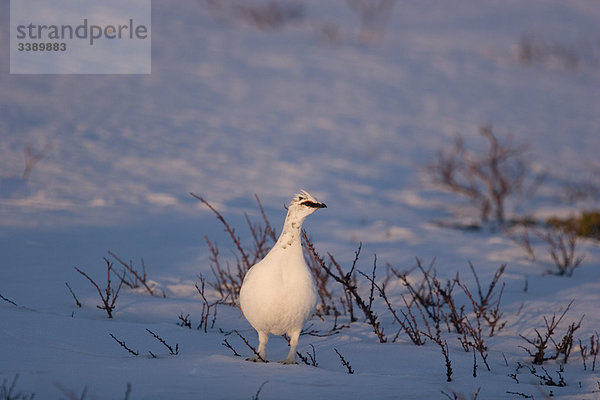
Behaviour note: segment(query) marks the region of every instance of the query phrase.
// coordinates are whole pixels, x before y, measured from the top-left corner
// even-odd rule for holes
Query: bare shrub
[[[224,267],[219,259],[219,250],[217,245],[213,243],[205,236],[205,240],[208,246],[210,254],[209,256],[210,266],[212,272],[215,278],[215,281],[211,282],[211,286],[219,293],[222,298],[229,298],[232,305],[238,305],[238,296],[244,276],[247,271],[246,267],[241,264],[239,258],[236,258],[236,265],[233,271],[228,261]]]
[[[530,232],[528,227],[526,225],[517,227],[506,231],[508,237],[516,243],[527,253],[528,259],[532,262],[536,261],[536,257],[534,249],[532,244]]]
[[[39,152],[33,153],[32,145],[28,143],[24,148],[24,153],[25,165],[22,177],[23,180],[28,180],[30,176],[34,166],[46,156],[51,149],[51,145],[49,143],[44,146]]]
[[[313,257],[327,273],[332,278],[343,287],[344,291],[352,296],[352,299],[363,313],[366,319],[381,343],[387,342],[387,338],[383,331],[384,329],[376,313],[373,309],[373,301],[374,279],[376,267],[376,258],[375,260],[372,274],[374,278],[370,279],[371,285],[370,296],[368,300],[364,300],[358,292],[358,287],[352,279],[356,264],[360,254],[360,246],[356,253],[352,266],[349,272],[344,274],[340,265],[330,253],[328,255],[332,264],[336,267],[337,273],[334,273],[331,267],[327,266],[303,231],[303,236],[306,244]]]
[[[75,266],[75,270],[85,277],[96,289],[100,297],[102,304],[96,307],[102,310],[105,310],[109,318],[113,318],[113,312],[116,306],[115,305],[120,291],[123,284],[123,279],[120,279],[119,284],[116,289],[112,286],[111,277],[111,272],[113,269],[113,263],[105,257],[104,259],[106,264],[107,274],[107,280],[105,288],[102,290],[96,282],[88,275]]]
[[[165,292],[155,287],[155,284],[148,280],[144,261],[142,258],[141,261],[142,270],[140,272],[134,268],[131,260],[128,264],[111,251],[108,251],[109,255],[113,257],[124,269],[123,275],[121,277],[123,284],[134,289],[143,287],[146,292],[152,296],[160,294],[163,298],[166,297]]]
[[[301,352],[296,352],[296,353],[302,362],[307,365],[315,367],[318,367],[318,363],[316,360],[316,353],[315,348],[311,343],[310,345],[312,349],[312,354],[311,352],[307,352],[305,357]]]
[[[577,236],[575,232],[561,228],[549,229],[545,231],[537,231],[538,237],[547,243],[550,255],[556,267],[556,271],[548,271],[559,276],[571,276],[576,268],[579,267],[585,256],[576,255],[575,251],[577,242]]]
[[[440,292],[435,290],[434,294],[436,298],[435,305],[436,303],[433,319],[434,323],[433,326],[433,333],[431,326],[424,317],[423,320],[428,331],[421,333],[425,336],[438,345],[443,356],[446,370],[446,378],[447,382],[452,382],[452,375],[453,371],[451,361],[449,355],[449,347],[447,343],[447,340],[442,338],[441,333],[442,310],[441,309],[442,302],[440,300]],[[422,311],[421,314],[423,316]]]
[[[316,258],[314,253],[309,249],[314,249],[311,239],[303,231],[303,250],[305,254],[305,259],[314,277],[319,299],[316,309],[316,315],[321,317],[332,315],[336,318],[343,313],[350,315],[350,322],[356,322],[353,310],[353,306],[351,294],[344,289],[344,298],[337,298],[331,288],[331,284],[330,276],[325,269],[321,268],[320,258]],[[355,260],[357,260],[358,254],[355,254]],[[358,253],[361,253],[359,248]]]
[[[449,321],[444,315],[442,308],[444,304],[444,299],[443,290],[434,270],[432,275],[433,261],[427,270],[424,269],[419,259],[417,257],[417,267],[423,275],[423,279],[416,289],[407,278],[407,274],[396,274],[408,289],[413,298],[410,304],[403,295],[402,298],[407,310],[407,312],[401,311],[405,321],[400,322],[390,303],[385,299],[383,290],[380,290],[380,294],[384,299],[390,310],[402,328],[412,340],[415,345],[421,345],[425,343],[422,337],[426,337],[438,345],[444,358],[447,382],[452,381],[452,375],[453,371],[451,361],[449,357],[449,347],[446,340],[441,337],[441,324],[443,320]],[[412,305],[416,307],[421,317],[426,330],[419,330],[417,321],[411,309]],[[432,320],[433,328],[425,315],[424,309],[427,313],[428,317]]]
[[[387,29],[389,19],[395,4],[395,0],[347,0],[347,3],[350,8],[358,17],[360,21],[360,30],[358,38],[361,42],[369,44],[378,42],[382,39]]]
[[[527,165],[524,155],[526,150],[525,146],[501,142],[490,126],[481,126],[478,131],[487,141],[487,152],[483,154],[478,154],[468,150],[462,138],[458,137],[455,142],[454,147],[447,151],[439,151],[437,157],[428,167],[429,174],[433,182],[440,185],[443,189],[467,198],[479,211],[479,218],[483,223],[492,219],[498,226],[503,226],[506,221],[506,204],[509,197],[525,193],[525,182],[528,175]],[[537,185],[541,182],[541,177],[537,177],[535,181],[528,187],[528,194],[533,194]]]
[[[205,281],[204,277],[200,273],[199,278],[200,282],[200,286],[195,282],[195,286],[203,301],[202,311],[200,324],[199,324],[197,330],[203,329],[206,334],[208,327],[208,322],[211,315],[211,308],[212,310],[212,317],[211,324],[210,328],[212,329],[216,321],[218,305],[221,304],[225,304],[227,300],[227,296],[224,298],[213,302],[209,302],[205,294]],[[187,321],[187,317],[184,319],[180,318],[183,322]]]
[[[489,329],[487,335],[492,336],[499,330],[503,328],[505,324],[502,320],[503,314],[500,310],[500,304],[504,285],[497,291],[497,285],[507,265],[501,265],[495,273],[485,292],[483,290],[473,264],[469,264],[477,285],[477,291],[475,296],[471,290],[461,282],[458,275],[453,279],[442,282],[437,277],[437,272],[433,267],[435,261],[434,259],[426,270],[423,266],[421,260],[417,258],[416,263],[416,270],[422,274],[420,280],[414,281],[409,278],[409,272],[402,273],[392,269],[393,274],[399,279],[408,290],[412,300],[406,304],[408,311],[416,303],[422,311],[433,323],[438,324],[443,321],[446,325],[449,332],[453,331],[460,334],[464,334],[470,331],[468,317],[465,311],[465,306],[458,304],[453,293],[456,286],[460,287],[467,296],[472,307],[477,326],[487,325]]]
[[[0,400],[33,400],[35,396],[34,392],[30,394],[24,393],[16,392],[16,386],[19,376],[17,373],[10,384],[5,378],[3,381],[1,386],[0,384]]]
[[[578,323],[573,323],[568,327],[566,332],[562,339],[558,342],[554,340],[557,328],[572,305],[573,299],[567,306],[563,312],[558,316],[554,313],[550,320],[544,315],[545,328],[541,333],[539,329],[534,329],[535,337],[531,338],[519,335],[523,339],[532,347],[518,346],[526,351],[529,355],[533,357],[532,363],[536,365],[542,365],[545,361],[558,359],[562,354],[564,358],[563,362],[567,363],[573,344],[573,336],[576,330],[580,327],[583,316]],[[548,350],[551,346],[551,343],[555,354],[548,354]]]
[[[204,3],[209,7],[212,12],[220,17],[229,19],[235,21],[241,21],[260,30],[272,30],[280,28],[290,23],[300,21],[304,18],[305,14],[304,6],[301,2],[277,1],[250,2],[244,1],[226,0],[204,0]]]
[[[398,313],[389,299],[385,291],[385,285],[378,286],[373,280],[373,285],[378,291],[380,296],[384,301],[388,309],[391,313],[396,321],[401,327],[398,331],[393,340],[394,343],[403,330],[414,344],[419,346],[425,344],[425,339],[423,334],[420,329],[416,318],[412,311],[411,306],[407,301],[404,295],[401,296],[407,311],[400,309]],[[420,307],[418,311],[422,314],[422,311]],[[404,317],[400,318],[399,313]],[[426,318],[422,315],[423,319]]]
[[[392,268],[391,271],[402,283],[408,290],[412,298],[410,304],[416,302],[421,305],[431,319],[435,320],[436,309],[438,305],[435,300],[436,300],[435,288],[438,284],[436,272],[433,268],[435,262],[434,258],[426,270],[422,265],[421,259],[417,258],[416,261],[416,267],[422,274],[421,280],[415,284],[411,283],[408,276],[411,271],[403,272],[399,272]]]
[[[495,272],[484,296],[478,276],[472,263],[468,263],[475,278],[477,289],[477,299],[468,288],[457,279],[456,282],[461,288],[470,300],[475,318],[484,321],[490,329],[488,335],[493,337],[496,330],[500,330],[505,326],[506,322],[501,322],[503,314],[500,310],[500,304],[505,284],[503,283],[499,291],[495,290],[500,279],[506,268],[506,264],[501,265]]]
[[[453,295],[454,288],[458,280],[458,276],[454,279],[446,280],[444,283],[437,278],[437,271],[433,268],[435,261],[435,257],[431,262],[427,269],[424,268],[421,261],[418,257],[416,260],[416,269],[421,275],[420,279],[412,283],[409,275],[411,271],[405,272],[399,272],[392,268],[391,271],[402,283],[408,290],[412,300],[406,305],[410,315],[411,306],[416,304],[420,314],[425,314],[433,323],[438,324],[444,321],[449,333],[453,330],[458,333],[462,333],[463,321],[465,317],[464,306],[458,306],[455,302]],[[447,305],[450,311],[446,312],[441,309]]]
[[[301,3],[295,3],[270,1],[263,4],[247,4],[247,2],[241,2],[233,6],[233,11],[234,15],[260,29],[272,29],[279,28],[288,23],[303,19],[305,12]]]
[[[183,313],[181,313],[178,317],[179,321],[181,321],[176,324],[182,327],[187,327],[185,328],[191,329],[192,327],[192,323],[190,318],[190,314],[183,315]]]
[[[313,329],[311,329],[313,325],[310,325],[301,332],[301,335],[307,335],[319,337],[327,337],[336,334],[340,333],[342,329],[349,328],[351,325],[345,324],[338,325],[338,316],[335,314],[332,328],[325,332]]]
[[[595,371],[597,357],[600,351],[600,341],[598,333],[596,331],[595,335],[591,335],[589,349],[587,345],[583,345],[582,341],[579,339],[580,350],[584,366],[584,370],[587,370],[587,357],[592,355],[592,362],[591,371]]]
[[[537,367],[536,369],[535,366],[526,366],[526,367],[534,377],[538,378],[540,385],[550,386],[557,387],[562,387],[566,386],[566,382],[565,382],[563,374],[564,370],[564,366],[561,364],[558,371],[556,371],[557,376],[556,379],[548,373],[548,371],[543,367],[539,367],[543,372],[543,374],[537,371]]]
[[[472,264],[469,263],[477,285],[477,298],[472,294],[470,289],[456,278],[456,283],[465,293],[471,304],[474,318],[470,318],[466,317],[461,320],[462,324],[461,329],[463,335],[459,340],[466,352],[470,349],[479,353],[488,371],[491,371],[487,360],[488,354],[486,345],[484,339],[484,324],[489,327],[488,336],[493,336],[496,330],[500,330],[505,326],[506,322],[500,322],[504,314],[500,310],[500,303],[504,287],[504,283],[496,295],[495,288],[507,265],[501,265],[494,275],[485,295],[483,294],[478,276]],[[474,358],[474,375],[476,375],[476,361]]]
[[[218,246],[205,237],[210,253],[209,257],[211,270],[216,280],[212,285],[214,289],[218,292],[223,299],[229,298],[230,302],[236,306],[239,302],[239,292],[245,275],[251,266],[264,257],[268,252],[277,239],[275,233],[266,217],[258,196],[255,196],[263,219],[263,223],[252,223],[247,214],[245,216],[252,239],[252,247],[248,248],[243,246],[240,237],[236,235],[235,229],[228,223],[218,210],[211,205],[207,200],[193,193],[189,193],[195,198],[209,208],[223,225],[226,231],[229,235],[235,247],[234,255],[236,259],[235,267],[232,268],[229,263],[223,264],[220,259],[220,255]]]
[[[479,387],[476,392],[476,393],[467,398],[468,397],[463,394],[452,391],[449,393],[444,392],[446,391],[442,391],[441,393],[451,400],[468,400],[466,399],[473,400],[477,400],[479,394],[481,390],[481,387]]]
[[[597,201],[600,197],[600,163],[588,162],[585,165],[586,174],[576,179],[569,178],[565,185],[564,191],[561,192],[560,197],[562,201],[570,204],[582,201]],[[600,233],[596,229],[596,234]],[[599,48],[599,57],[600,55],[600,46]]]
[[[595,43],[587,41],[581,41],[578,43],[567,43],[563,41],[549,40],[538,35],[528,33],[521,36],[518,42],[516,56],[518,61],[526,65],[540,64],[544,66],[557,66],[572,72],[576,72],[584,65],[595,67],[600,66],[600,47]]]
[[[376,284],[375,286],[392,314],[403,330],[416,345],[424,344],[423,336],[439,345],[445,360],[448,381],[451,381],[452,371],[451,364],[448,354],[448,346],[446,340],[441,337],[441,324],[445,323],[448,332],[456,332],[462,336],[457,337],[465,351],[473,350],[474,358],[473,373],[476,377],[477,364],[475,353],[479,354],[487,369],[491,370],[487,361],[488,354],[484,336],[492,336],[504,327],[503,314],[500,310],[500,305],[504,284],[497,290],[498,284],[506,266],[502,265],[495,273],[487,289],[483,290],[477,274],[472,264],[470,266],[477,285],[477,292],[473,291],[460,281],[458,274],[455,278],[442,283],[438,278],[432,262],[426,270],[421,262],[418,258],[416,268],[421,274],[420,280],[409,279],[408,273],[400,273],[392,269],[393,273],[407,288],[411,297],[409,302],[402,296],[406,311],[396,311],[385,293],[385,288]],[[473,310],[472,314],[467,313],[464,305],[459,305],[455,298],[453,291],[456,286],[460,287],[467,297]],[[417,310],[421,318],[421,322],[416,318],[413,308]]]
[[[593,334],[590,338],[590,353],[593,357],[592,367],[592,371],[595,371],[595,369],[597,357],[600,352],[600,339],[598,334],[596,331],[595,336],[595,338]]]
[[[81,390],[81,394],[79,394],[74,390],[62,384],[57,382],[55,385],[61,391],[63,396],[68,400],[84,400],[88,397],[89,389],[87,385],[84,385],[83,389]]]

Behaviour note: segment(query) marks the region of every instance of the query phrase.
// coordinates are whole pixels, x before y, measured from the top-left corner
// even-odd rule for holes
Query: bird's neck
[[[288,247],[297,246],[301,246],[301,232],[302,226],[305,216],[297,216],[291,215],[288,211],[281,234],[275,246],[281,247],[284,249]]]

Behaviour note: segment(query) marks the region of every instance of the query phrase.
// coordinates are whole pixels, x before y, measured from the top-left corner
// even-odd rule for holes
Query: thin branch
[[[70,286],[66,281],[65,283],[66,285],[74,299],[78,308],[80,308],[83,306],[77,298],[75,294]]]
[[[115,308],[115,304],[119,293],[123,283],[123,279],[122,278],[116,291],[111,286],[111,272],[113,265],[109,260],[105,258],[107,269],[107,283],[106,287],[103,292],[96,282],[83,271],[76,267],[74,268],[82,275],[95,287],[98,292],[102,302],[102,306],[98,305],[97,308],[105,310],[107,313],[109,318],[112,318],[112,313]]]
[[[207,201],[203,198],[191,192],[190,191],[190,195],[198,200],[208,207],[216,216],[218,220],[222,223],[226,231],[230,236],[242,258],[244,262],[246,269],[250,268],[252,264],[249,262],[249,258],[242,246],[239,238],[235,234],[235,230],[229,225],[221,214]]]
[[[261,214],[264,222],[265,224],[265,230],[266,232],[273,242],[277,242],[277,237],[275,231],[271,226],[269,221],[267,218],[264,210],[258,195],[254,194]]]
[[[0,299],[1,299],[13,305],[18,307],[18,305],[13,301],[5,297],[1,294],[0,295]]]
[[[225,338],[222,344],[224,346],[229,349],[233,352],[234,356],[240,357],[241,356],[233,347],[228,341],[226,338]]]
[[[139,354],[140,353],[134,350],[133,350],[125,344],[125,341],[122,341],[120,340],[111,333],[108,334],[122,347],[135,356],[138,356]]]
[[[179,348],[177,343],[174,350],[173,347],[166,343],[166,341],[162,338],[147,328],[146,330],[148,332],[154,337],[168,349],[171,355],[175,355],[179,354]]]
[[[335,347],[334,350],[336,352],[340,359],[343,365],[346,367],[348,374],[352,374],[355,372],[350,364],[340,353]]]
[[[130,260],[129,264],[122,260],[117,255],[110,251],[107,253],[114,258],[124,267],[126,271],[133,275],[137,284],[138,285],[129,285],[133,287],[138,286],[142,284],[145,289],[150,295],[154,296],[155,294],[154,288],[149,285],[147,281],[147,276],[145,268],[145,264],[143,258],[141,261],[142,267],[142,271],[141,273],[135,270]],[[166,297],[164,291],[163,293],[163,297]]]
[[[307,365],[315,367],[318,367],[318,364],[316,360],[316,353],[315,348],[311,343],[310,345],[312,349],[312,354],[308,352],[307,351],[307,356],[305,356],[299,352],[295,352],[301,360],[301,361]]]
[[[265,385],[270,381],[266,381],[262,383],[255,394],[254,396],[253,394],[252,400],[258,400],[259,398],[260,393]]]
[[[50,143],[47,143],[42,150],[34,154],[32,148],[31,144],[26,144],[24,148],[25,167],[23,172],[22,179],[25,180],[29,179],[34,166],[45,157],[48,152],[50,151],[51,147]]]
[[[261,356],[253,346],[248,342],[246,338],[241,335],[237,330],[232,331],[245,343],[247,347],[251,349],[252,351],[260,361],[267,363],[268,361],[261,357]]]
[[[528,343],[533,346],[533,350],[520,346],[523,349],[531,356],[533,356],[533,364],[540,365],[547,360],[555,359],[560,355],[550,356],[546,356],[546,349],[548,348],[548,344],[554,334],[556,329],[570,308],[574,301],[573,299],[558,318],[554,313],[550,322],[544,315],[544,320],[546,329],[543,335],[537,329],[533,329],[537,336],[534,338],[528,338],[522,335],[518,335]]]

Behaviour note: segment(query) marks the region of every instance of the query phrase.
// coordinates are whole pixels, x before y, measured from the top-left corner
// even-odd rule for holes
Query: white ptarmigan
[[[269,334],[279,335],[287,334],[290,340],[290,349],[287,358],[280,362],[284,364],[296,364],[295,353],[303,323],[311,317],[316,303],[317,295],[314,279],[304,259],[301,241],[301,230],[304,219],[318,209],[327,207],[324,203],[318,201],[305,190],[294,197],[290,204],[281,234],[275,245],[264,258],[249,269],[244,278],[240,293],[241,309],[246,319],[258,333],[259,341],[258,353],[261,357],[255,356],[247,359],[253,361],[266,360],[266,346]]]

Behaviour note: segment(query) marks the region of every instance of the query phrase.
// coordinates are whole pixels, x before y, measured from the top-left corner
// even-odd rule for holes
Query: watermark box
[[[149,74],[151,70],[151,0],[10,0],[10,74]]]

